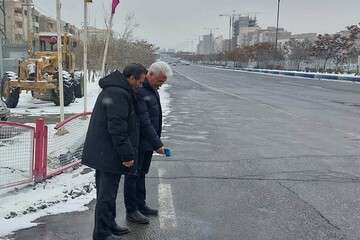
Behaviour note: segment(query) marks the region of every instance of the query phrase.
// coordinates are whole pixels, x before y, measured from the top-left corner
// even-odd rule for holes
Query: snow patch
[[[33,222],[37,219],[44,216],[70,212],[77,211],[84,211],[89,210],[85,205],[91,202],[96,197],[94,171],[90,170],[84,166],[78,169],[58,176],[41,183],[18,190],[0,195],[1,200],[0,213],[0,236],[8,235],[17,230],[32,227],[38,224]]]
[[[169,84],[165,84],[159,89],[159,93],[161,100],[162,109],[163,113],[163,117],[166,118],[170,113],[171,112],[170,105],[170,95],[168,91],[170,89],[170,85]],[[163,119],[165,120],[167,119]]]

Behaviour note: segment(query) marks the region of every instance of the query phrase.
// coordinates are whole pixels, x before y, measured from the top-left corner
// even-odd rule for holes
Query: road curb
[[[360,76],[353,76],[335,75],[331,75],[318,73],[314,73],[300,72],[276,70],[260,69],[240,68],[234,70],[239,70],[251,72],[265,73],[277,75],[295,76],[300,77],[316,79],[336,80],[349,81],[356,82],[360,82]]]

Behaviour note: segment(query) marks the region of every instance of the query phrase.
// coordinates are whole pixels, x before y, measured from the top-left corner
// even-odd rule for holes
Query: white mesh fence
[[[33,156],[34,146],[34,129],[23,126],[17,125],[8,125],[4,123],[0,123],[0,188],[18,184],[32,181]]]
[[[80,162],[81,160],[82,152],[85,139],[90,119],[90,116],[80,116],[68,122],[63,126],[63,130],[58,130],[49,128],[48,137],[48,152],[47,173],[49,176],[64,169]]]

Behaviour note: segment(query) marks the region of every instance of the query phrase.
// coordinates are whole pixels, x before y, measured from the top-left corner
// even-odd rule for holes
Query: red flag
[[[115,14],[116,8],[120,2],[120,0],[113,0],[112,3],[112,15]]]

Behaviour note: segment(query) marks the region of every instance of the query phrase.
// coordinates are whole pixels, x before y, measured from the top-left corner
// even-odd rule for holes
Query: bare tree
[[[349,51],[352,47],[354,43],[351,38],[351,37],[338,34],[331,35],[329,34],[324,35],[319,35],[313,47],[313,52],[314,56],[324,60],[323,70],[326,70],[327,63],[331,60],[335,63],[337,71],[339,70],[339,64],[344,63],[348,56]]]
[[[291,39],[289,42],[285,43],[284,48],[287,59],[294,63],[295,63],[297,70],[300,70],[300,65],[304,62],[305,62],[309,61],[311,54],[312,47],[312,43],[308,40],[303,41],[299,41],[295,39]]]
[[[132,40],[135,29],[137,29],[139,26],[140,25],[136,23],[136,21],[134,13],[129,13],[131,14],[127,14],[125,18],[125,27],[123,32],[122,33],[120,38],[128,41]]]

